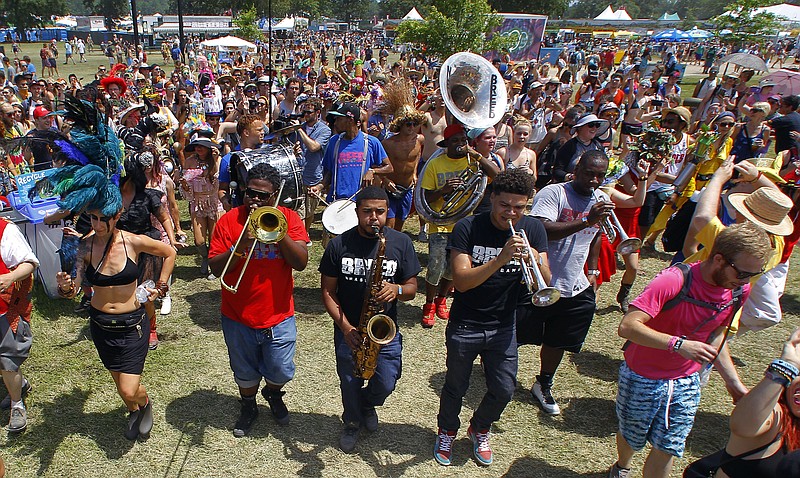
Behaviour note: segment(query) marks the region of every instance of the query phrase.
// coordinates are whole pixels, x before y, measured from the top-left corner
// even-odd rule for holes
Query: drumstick
[[[323,196],[322,195],[317,192],[317,191],[312,189],[308,189],[309,191],[310,192],[318,198],[326,207],[331,205],[323,198]]]
[[[347,201],[352,201],[352,199],[364,188],[359,188],[355,193],[348,198],[347,197]],[[340,212],[344,210],[348,205],[349,204],[345,203],[341,206],[340,206],[337,212]]]

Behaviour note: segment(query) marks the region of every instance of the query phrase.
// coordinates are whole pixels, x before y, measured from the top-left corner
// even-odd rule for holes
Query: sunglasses
[[[260,191],[250,188],[246,188],[246,194],[249,198],[254,199],[260,201],[269,201],[273,197],[275,193],[271,192]]]
[[[719,127],[724,127],[728,128],[733,127],[734,123],[732,122],[723,122],[718,124]]]
[[[756,272],[743,271],[738,268],[734,263],[726,258],[728,261],[728,265],[733,268],[736,273],[737,273],[736,278],[742,280],[750,278],[763,273],[765,269],[763,265],[760,271]]]
[[[588,126],[590,128],[600,128],[602,124],[601,122],[590,122],[592,123],[588,123],[584,126]]]
[[[404,126],[409,127],[415,127],[416,125],[415,123],[411,122],[406,122],[404,125]]]

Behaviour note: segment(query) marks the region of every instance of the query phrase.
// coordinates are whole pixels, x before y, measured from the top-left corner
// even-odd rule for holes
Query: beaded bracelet
[[[776,359],[768,366],[767,371],[781,376],[790,383],[798,376],[798,371],[797,367],[790,363],[779,359]]]
[[[163,281],[158,281],[156,284],[156,288],[159,292],[160,297],[165,297],[169,290],[169,286],[167,282]]]
[[[678,339],[678,337],[676,336],[672,336],[669,341],[667,346],[667,350],[672,352]]]
[[[58,295],[64,298],[69,298],[73,296],[75,291],[75,284],[73,283],[71,287],[68,291],[64,291],[60,286],[57,286],[57,291]]]

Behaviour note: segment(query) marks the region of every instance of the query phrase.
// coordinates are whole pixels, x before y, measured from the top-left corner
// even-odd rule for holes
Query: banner
[[[508,51],[512,61],[523,61],[538,58],[544,35],[548,17],[539,15],[504,13],[497,14],[503,18],[503,21],[494,33],[511,39],[511,44]],[[502,58],[502,52],[491,51],[484,56],[490,60],[496,57]]]

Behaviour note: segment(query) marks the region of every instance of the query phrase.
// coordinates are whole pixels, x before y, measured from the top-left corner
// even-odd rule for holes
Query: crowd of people
[[[490,432],[516,390],[518,356],[539,345],[539,373],[532,378],[531,395],[547,415],[562,412],[553,389],[564,353],[580,354],[595,315],[598,289],[623,268],[615,298],[623,314],[618,334],[628,340],[619,372],[617,458],[608,475],[627,477],[634,453],[651,443],[644,476],[669,476],[674,457],[682,457],[708,371],[717,370],[736,403],[722,476],[771,476],[800,444],[798,332],[794,334],[761,383],[750,391],[740,380],[726,344],[733,334],[758,331],[779,323],[789,257],[800,235],[797,186],[800,182],[800,96],[774,94],[774,82],[754,83],[752,69],[720,74],[715,60],[729,47],[709,43],[689,48],[669,44],[657,60],[648,42],[632,43],[620,60],[614,49],[583,45],[566,51],[555,65],[495,57],[493,74],[505,84],[508,100],[492,126],[463,124],[452,110],[451,92],[438,90],[441,59],[392,51],[371,34],[306,32],[256,51],[219,56],[191,39],[183,50],[172,38],[161,45],[161,58],[116,39],[99,46],[108,58],[90,82],[58,78],[58,46],[43,44],[41,76],[29,58],[3,58],[5,78],[0,105],[4,149],[3,194],[10,194],[20,173],[56,169],[49,179],[61,208],[44,221],[63,226],[62,270],[57,277],[59,296],[79,299],[75,312],[89,314],[93,341],[129,413],[124,433],[129,440],[148,438],[153,425],[153,403],[141,382],[147,352],[159,346],[157,315],[171,314],[170,282],[178,250],[194,245],[203,279],[222,280],[220,320],[241,407],[232,434],[245,437],[257,421],[259,388],[279,426],[289,422],[283,387],[293,379],[296,332],[292,273],[309,267],[310,229],[319,227],[320,210],[350,203],[356,219],[340,234],[324,223],[324,253],[318,265],[322,301],[332,320],[343,408],[340,449],[354,451],[361,430],[379,430],[378,411],[401,378],[402,332],[391,335],[373,356],[374,374],[360,374],[353,354],[368,342],[365,313],[376,308],[396,324],[398,301],[411,301],[418,292],[417,278],[425,265],[425,300],[419,319],[424,328],[446,320],[446,373],[439,408],[434,459],[450,466],[461,408],[475,359],[480,356],[488,388],[467,429],[478,464],[493,463]],[[0,321],[3,379],[8,389],[9,431],[22,432],[28,421],[23,398],[31,386],[18,370],[30,351],[30,276],[39,263],[16,226],[0,221],[0,293],[8,321]],[[630,294],[639,270],[639,247],[619,247],[629,238],[641,238],[641,254],[653,253],[661,236],[660,246],[675,257],[635,298]],[[695,62],[710,61],[687,106],[681,97],[679,62]],[[410,236],[402,233],[416,209],[420,226],[416,240],[428,243],[428,260],[421,265]],[[544,285],[559,297],[543,308],[531,295]],[[84,61],[87,44],[76,38],[64,55]],[[459,196],[473,177],[482,178],[486,186]],[[443,214],[438,220],[419,213],[420,202]],[[273,152],[289,150],[289,175]],[[276,220],[277,226],[250,223],[255,214]],[[763,48],[779,55],[790,47],[780,42]],[[464,218],[444,214],[450,208],[467,210]],[[537,281],[522,281],[530,267],[536,269]],[[281,232],[265,241],[259,227]],[[188,201],[188,217],[180,213],[179,199]]]

